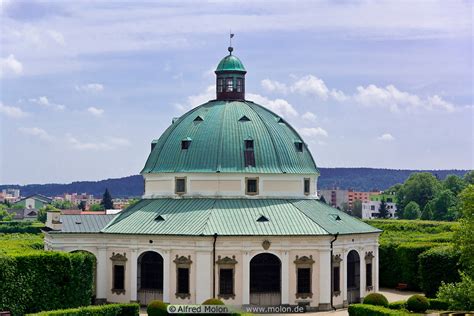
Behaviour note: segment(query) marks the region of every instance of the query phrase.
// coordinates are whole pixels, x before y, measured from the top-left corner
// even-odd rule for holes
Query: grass
[[[15,234],[0,234],[0,255],[4,254],[5,255],[23,254],[28,253],[40,252],[44,250],[43,235],[41,234],[13,233]]]

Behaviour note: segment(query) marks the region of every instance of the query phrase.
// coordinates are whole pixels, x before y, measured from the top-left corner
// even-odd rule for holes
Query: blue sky
[[[229,29],[235,33],[234,54],[242,60],[247,69],[247,98],[262,104],[281,114],[298,129],[310,147],[318,165],[322,167],[372,167],[422,169],[473,168],[473,138],[472,1],[466,1],[227,1],[211,1],[198,4],[193,1],[146,2],[134,1],[23,1],[1,0],[0,79],[0,183],[40,183],[103,179],[136,174],[141,170],[149,152],[151,140],[160,136],[174,117],[214,97],[214,70],[219,60],[227,54]]]

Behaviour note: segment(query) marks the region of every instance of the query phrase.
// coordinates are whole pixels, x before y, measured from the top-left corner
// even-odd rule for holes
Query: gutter
[[[216,284],[215,280],[216,272],[216,243],[218,235],[217,233],[214,233],[213,238],[214,238],[213,243],[213,281],[213,298],[216,298]]]
[[[330,305],[333,310],[337,310],[336,309],[333,304],[333,262],[333,243],[337,240],[339,233],[340,232],[336,232],[336,233],[334,236],[333,234],[334,238],[330,243],[330,250],[331,248],[330,255],[330,280],[331,284],[330,289]]]

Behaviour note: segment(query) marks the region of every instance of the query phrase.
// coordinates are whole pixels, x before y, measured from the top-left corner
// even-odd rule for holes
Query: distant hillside
[[[355,190],[364,191],[375,189],[380,190],[384,190],[397,183],[402,183],[408,178],[411,173],[418,172],[430,172],[443,180],[447,175],[452,174],[463,176],[468,170],[402,170],[388,169],[366,168],[320,168],[321,175],[318,182],[319,189],[338,187],[342,189],[347,189],[351,188]],[[95,196],[101,196],[107,187],[114,197],[134,197],[142,195],[144,188],[144,183],[143,178],[139,175],[120,178],[97,181],[80,181],[67,184],[33,184],[21,186],[22,185],[0,185],[0,189],[9,188],[17,188],[21,190],[21,195],[25,196],[37,193],[49,196],[54,196],[74,192],[80,193],[86,192]]]

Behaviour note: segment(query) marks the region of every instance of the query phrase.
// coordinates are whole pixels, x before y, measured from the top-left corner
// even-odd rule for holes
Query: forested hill
[[[347,189],[351,188],[360,191],[366,191],[374,189],[379,190],[384,190],[397,183],[402,183],[408,178],[411,173],[418,172],[430,172],[442,179],[451,173],[462,177],[468,170],[402,170],[388,169],[366,168],[320,168],[320,177],[318,183],[318,189],[338,187],[342,189]],[[54,196],[74,192],[80,193],[86,192],[95,196],[101,196],[107,187],[114,197],[131,197],[143,195],[144,183],[143,178],[139,175],[120,178],[97,181],[80,181],[67,184],[33,184],[21,186],[22,185],[0,185],[0,189],[9,188],[20,188],[22,197],[37,193],[49,196]]]

